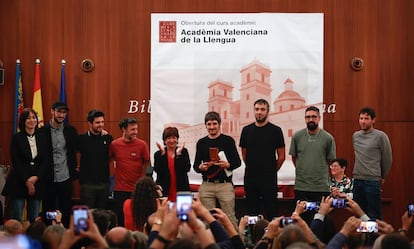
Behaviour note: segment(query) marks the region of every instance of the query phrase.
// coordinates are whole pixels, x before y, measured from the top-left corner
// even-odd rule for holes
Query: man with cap
[[[47,192],[43,199],[44,211],[55,210],[60,210],[62,213],[62,220],[65,226],[68,227],[71,212],[72,202],[72,182],[78,175],[76,168],[77,164],[76,157],[77,150],[76,143],[78,135],[76,130],[73,126],[63,123],[66,117],[69,109],[64,102],[55,102],[51,108],[52,119],[46,124],[38,130],[47,136],[49,152],[49,165],[45,174],[46,186]]]

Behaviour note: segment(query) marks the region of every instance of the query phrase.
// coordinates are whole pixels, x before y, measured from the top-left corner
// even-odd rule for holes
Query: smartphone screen
[[[414,212],[414,204],[409,204],[407,208],[407,210],[408,216],[412,216]]]
[[[248,222],[247,222],[249,225],[254,224],[256,224],[259,219],[259,217],[257,216],[249,216],[248,218]]]
[[[346,199],[333,199],[332,206],[334,208],[345,208],[346,206]]]
[[[46,211],[46,219],[51,220],[52,220],[56,219],[57,213],[57,211]]]
[[[188,217],[187,212],[191,210],[191,206],[193,198],[192,199],[192,194],[189,192],[177,192],[176,204],[177,210],[177,214],[178,218],[182,221],[187,221],[188,219]]]
[[[293,224],[297,222],[297,220],[293,219],[290,217],[285,217],[281,219],[280,223],[280,227],[284,227],[290,224]]]
[[[361,221],[360,225],[357,229],[356,231],[359,232],[369,233],[374,232],[378,232],[378,224],[374,221]]]
[[[306,202],[305,206],[305,210],[311,211],[315,211],[319,210],[320,203],[318,202]]]
[[[74,206],[73,209],[73,214],[74,226],[75,234],[79,234],[81,231],[85,231],[88,230],[88,207],[86,206]]]

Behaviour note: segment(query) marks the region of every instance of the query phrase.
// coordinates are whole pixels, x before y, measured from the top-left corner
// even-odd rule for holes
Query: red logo
[[[159,24],[159,41],[160,43],[171,42],[176,42],[176,21],[160,21]]]

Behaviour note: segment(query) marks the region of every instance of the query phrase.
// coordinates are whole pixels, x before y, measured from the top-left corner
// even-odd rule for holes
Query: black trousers
[[[43,210],[48,211],[59,210],[62,214],[62,222],[65,227],[69,227],[69,223],[71,214],[72,204],[72,179],[67,180],[62,182],[57,182],[47,183],[46,188],[45,195],[43,201]]]
[[[118,220],[118,225],[120,226],[124,226],[124,220],[123,205],[125,201],[126,200],[130,198],[132,193],[131,192],[119,191],[114,191],[114,197],[116,208],[116,212]]]
[[[277,183],[273,180],[266,181],[262,179],[257,179],[257,181],[245,181],[245,186],[244,184],[248,213],[248,215],[253,215],[264,214],[265,218],[269,220],[273,220],[273,217],[277,217],[277,211],[276,207],[277,197]]]

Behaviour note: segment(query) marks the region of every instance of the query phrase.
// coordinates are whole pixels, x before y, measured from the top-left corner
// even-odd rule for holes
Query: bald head
[[[107,241],[109,247],[112,247],[122,249],[130,249],[133,241],[132,233],[127,229],[123,227],[115,227],[110,230],[109,230],[105,236],[105,240]]]
[[[8,234],[13,236],[16,235],[21,234],[24,232],[23,227],[20,221],[13,219],[8,219],[4,224],[4,231],[8,233]]]

